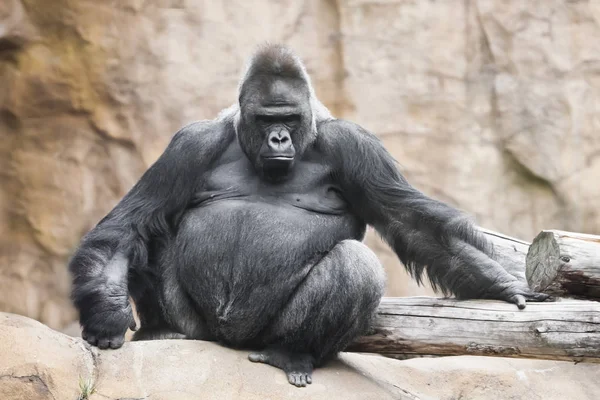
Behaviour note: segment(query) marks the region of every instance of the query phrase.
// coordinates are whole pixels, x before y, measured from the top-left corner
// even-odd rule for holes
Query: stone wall
[[[600,231],[600,98],[600,3],[596,1],[556,0],[386,0],[227,1],[145,0],[4,0],[0,9],[0,310],[28,315],[59,329],[75,317],[69,305],[65,262],[77,242],[118,200],[161,153],[176,129],[193,120],[211,118],[235,99],[237,81],[245,60],[256,44],[269,40],[292,45],[305,61],[319,97],[338,116],[354,120],[379,135],[397,159],[409,180],[423,191],[472,213],[481,225],[529,240],[543,227],[590,232]],[[371,234],[367,240],[389,268],[390,295],[423,293],[405,277],[392,253]]]

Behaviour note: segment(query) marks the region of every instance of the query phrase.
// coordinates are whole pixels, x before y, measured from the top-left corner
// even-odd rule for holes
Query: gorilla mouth
[[[268,160],[283,161],[291,161],[295,158],[291,156],[274,156],[272,157],[263,157],[264,160]]]
[[[270,157],[262,157],[263,167],[267,169],[276,168],[290,168],[294,160],[294,157],[286,156],[272,156]]]
[[[282,178],[286,176],[292,168],[294,157],[284,156],[275,156],[271,157],[263,157],[263,168],[264,176],[269,179],[273,180],[277,180]]]

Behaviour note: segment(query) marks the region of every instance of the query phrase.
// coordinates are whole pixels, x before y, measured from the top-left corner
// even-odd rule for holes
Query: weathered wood
[[[534,240],[527,255],[526,264],[526,278],[531,288],[537,291],[545,292],[557,296],[567,296],[585,299],[600,300],[600,236],[553,230],[544,230]]]
[[[596,362],[600,362],[600,303],[595,302],[565,299],[556,302],[528,303],[527,308],[521,311],[511,304],[502,302],[481,300],[463,301],[425,297],[383,298],[375,322],[375,334],[358,338],[346,351],[377,353],[390,356],[407,355],[472,355],[531,358]]]
[[[524,282],[526,281],[525,272],[525,262],[530,243],[496,232],[482,228],[477,228],[486,235],[487,239],[493,244],[494,250],[493,258],[511,274]]]

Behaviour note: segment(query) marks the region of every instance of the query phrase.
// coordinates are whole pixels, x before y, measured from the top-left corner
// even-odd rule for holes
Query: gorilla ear
[[[311,86],[311,98],[310,100],[312,112],[312,128],[315,134],[318,132],[316,127],[318,123],[326,121],[336,119],[332,115],[328,109],[316,96],[312,90]]]

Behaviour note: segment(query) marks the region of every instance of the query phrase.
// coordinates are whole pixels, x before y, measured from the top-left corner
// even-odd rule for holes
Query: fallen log
[[[497,232],[482,228],[477,228],[482,232],[483,232],[488,240],[492,243],[494,250],[493,258],[501,265],[512,275],[524,282],[526,281],[525,268],[526,258],[530,243]]]
[[[534,240],[529,249],[526,260],[526,276],[529,286],[536,291],[544,292],[557,296],[565,296],[600,301],[600,236],[554,230],[544,230]]]
[[[361,337],[349,346],[345,351],[377,353],[394,357],[411,355],[415,356],[426,355],[448,356],[453,355],[472,355],[529,358],[594,362],[600,362],[600,303],[567,299],[554,302],[528,303],[526,310],[519,311],[515,305],[498,301],[480,300],[464,301],[426,297],[410,297],[406,298],[383,298],[374,325],[374,334]]]

